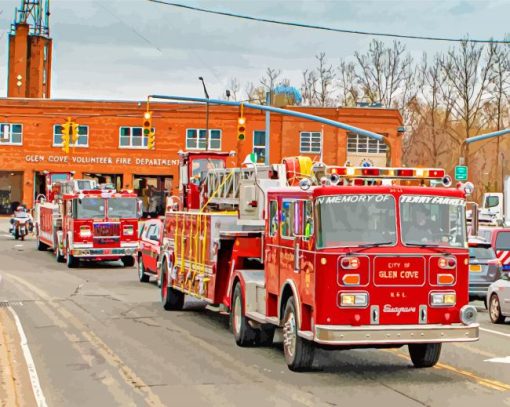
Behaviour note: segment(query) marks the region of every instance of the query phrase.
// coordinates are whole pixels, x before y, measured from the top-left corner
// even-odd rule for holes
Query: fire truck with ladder
[[[314,162],[308,157],[285,158],[282,164],[262,165],[255,164],[240,168],[226,168],[227,153],[180,153],[180,196],[171,198],[167,207],[160,264],[162,277],[161,298],[165,310],[181,310],[186,294],[203,300],[220,312],[230,315],[233,334],[239,347],[272,344],[276,332],[282,339],[286,363],[291,370],[298,371],[311,368],[315,349],[398,348],[407,345],[414,367],[432,367],[438,362],[443,342],[463,342],[479,340],[475,306],[468,305],[468,249],[466,237],[465,194],[462,184],[450,189],[451,179],[442,169],[408,168],[344,167]]]
[[[67,177],[59,176],[55,182],[51,182],[53,174],[47,173],[46,194],[37,198],[34,210],[35,229],[37,238],[37,248],[41,251],[52,250],[58,262],[66,262],[69,268],[74,268],[78,266],[81,260],[98,261],[121,260],[125,267],[130,267],[134,265],[134,255],[138,247],[138,223],[140,208],[136,194],[129,192],[99,189],[94,181],[90,180],[73,179],[71,174]]]

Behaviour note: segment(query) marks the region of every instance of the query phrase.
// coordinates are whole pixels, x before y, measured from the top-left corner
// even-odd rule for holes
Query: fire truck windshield
[[[105,213],[104,211],[105,207],[105,202],[104,198],[88,197],[80,199],[75,199],[74,203],[75,207],[75,219],[104,219]]]
[[[463,199],[437,196],[427,196],[405,195],[400,197],[400,210],[402,237],[403,243],[409,245],[428,245],[452,247],[466,247],[465,202]]]
[[[352,246],[385,245],[396,245],[396,230],[395,199],[390,195],[378,195],[368,194],[366,195],[342,195],[317,197],[317,204],[318,216],[320,224],[318,230],[320,231],[317,244],[319,248],[327,248]]]
[[[137,202],[136,198],[109,198],[108,201],[108,218],[132,218],[130,219],[137,218]]]
[[[203,159],[197,159],[193,160],[192,167],[192,177],[199,177],[208,170],[218,168],[224,168],[225,166],[223,160],[215,159],[209,159],[205,158]]]
[[[60,181],[67,181],[69,176],[65,173],[55,173],[51,174],[51,183],[53,184]]]

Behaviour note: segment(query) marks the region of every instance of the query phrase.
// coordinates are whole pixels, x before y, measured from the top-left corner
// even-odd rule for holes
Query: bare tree
[[[227,88],[230,92],[232,100],[237,101],[239,96],[240,89],[241,89],[239,80],[235,77],[233,77],[229,79],[227,86]]]
[[[259,82],[262,86],[265,92],[270,92],[271,102],[272,104],[273,97],[273,93],[274,89],[278,83],[278,79],[281,74],[281,70],[268,67],[265,72],[263,77],[261,78]]]
[[[315,103],[315,98],[317,86],[318,79],[317,79],[315,71],[307,69],[302,73],[303,77],[303,81],[301,86],[302,100],[303,98],[302,104],[306,106],[313,106]]]
[[[334,99],[332,93],[332,88],[334,79],[335,81],[336,74],[333,69],[333,65],[328,65],[326,55],[323,51],[315,57],[318,63],[316,70],[317,75],[316,76],[317,80],[316,97],[319,106],[323,107],[330,106],[334,103]]]
[[[345,106],[356,106],[357,103],[360,96],[360,91],[358,86],[356,82],[356,73],[355,64],[352,62],[341,61],[338,67],[339,75],[337,83],[339,91],[339,104]]]
[[[257,86],[251,82],[249,83],[248,83],[245,89],[246,97],[246,98],[250,103],[261,104],[265,104],[266,100],[266,95],[265,97],[266,92],[265,88],[261,85]]]
[[[491,78],[491,67],[495,58],[493,45],[486,47],[466,40],[461,43],[459,48],[451,48],[442,61],[442,68],[447,79],[446,84],[449,88],[450,99],[454,115],[461,123],[461,129],[457,131],[459,144],[471,136],[477,134],[487,123],[482,116],[484,99],[487,95]],[[468,158],[466,156],[466,166]]]

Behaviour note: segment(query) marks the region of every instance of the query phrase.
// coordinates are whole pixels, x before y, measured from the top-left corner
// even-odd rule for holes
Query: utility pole
[[[264,146],[265,150],[264,155],[265,153],[265,159],[264,163],[265,165],[269,165],[270,161],[269,162],[270,148],[270,111],[266,111],[265,118],[265,135],[264,139],[265,143]],[[271,105],[271,92],[266,92],[266,105]]]
[[[202,82],[203,87],[205,96],[207,100],[206,105],[206,146],[205,150],[208,151],[209,149],[209,97],[203,77],[199,77],[198,79]],[[198,134],[198,148],[200,144],[200,134]]]

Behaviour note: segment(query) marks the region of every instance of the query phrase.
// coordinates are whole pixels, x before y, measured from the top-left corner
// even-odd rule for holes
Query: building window
[[[265,163],[266,143],[266,136],[265,131],[254,131],[253,136],[253,151],[256,155],[257,161],[257,163]]]
[[[205,150],[206,142],[206,133],[205,129],[187,129],[186,134],[186,150]],[[218,129],[210,129],[209,132],[209,150],[221,150],[221,138],[222,132]]]
[[[88,147],[89,134],[89,130],[88,126],[83,125],[78,127],[78,138],[76,142],[77,143],[73,143],[71,139],[70,146],[75,147]],[[53,130],[53,146],[58,147],[62,146],[63,142],[62,135],[62,125],[54,125]]]
[[[348,136],[347,151],[351,153],[386,153],[387,149],[387,145],[382,141],[375,140],[366,136],[360,135],[353,133],[348,133],[347,136]]]
[[[0,144],[5,145],[22,145],[22,134],[23,126],[22,124],[6,123],[0,123]]]
[[[322,137],[321,132],[300,132],[300,153],[321,153],[322,143]]]
[[[143,127],[120,127],[120,131],[119,146],[121,148],[146,149],[147,149],[148,137],[143,135]],[[155,132],[154,127],[151,131]]]

